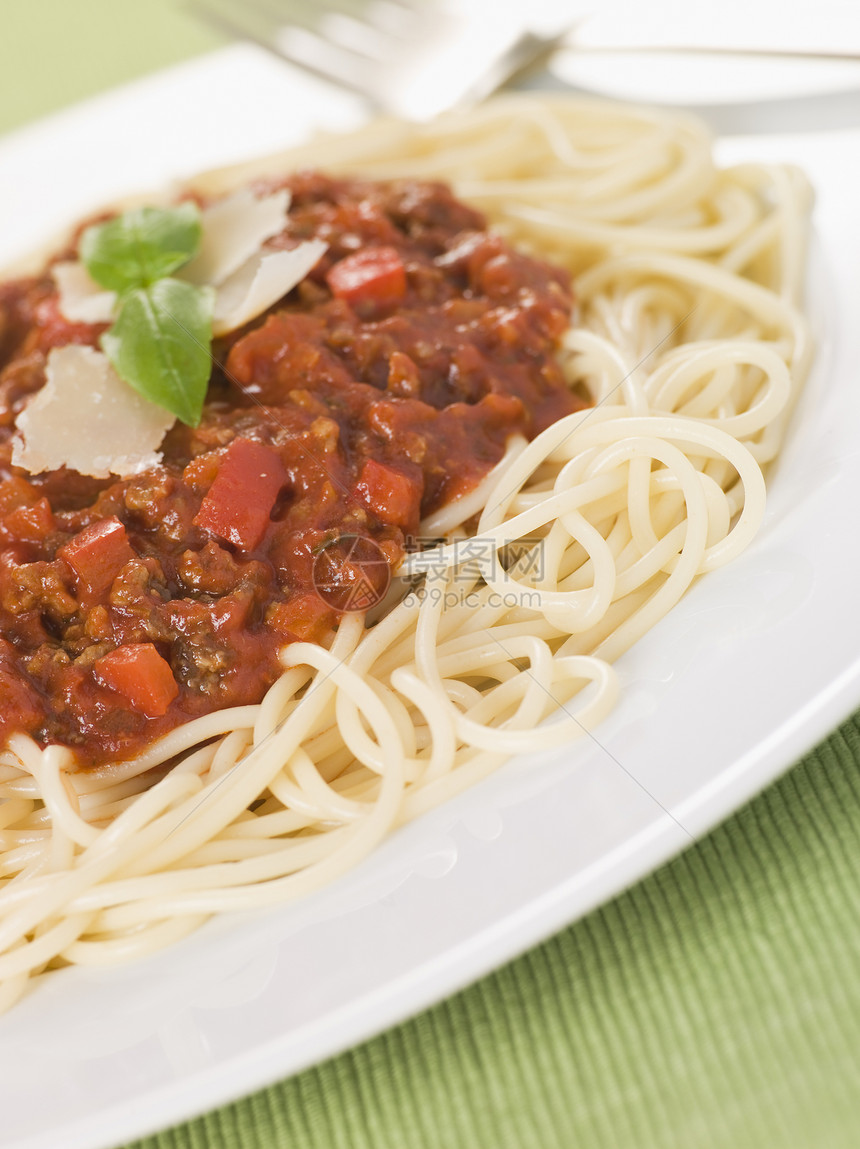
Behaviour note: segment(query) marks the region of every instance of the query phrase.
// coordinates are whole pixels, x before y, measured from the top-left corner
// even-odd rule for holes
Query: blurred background
[[[789,6],[778,0],[724,0],[712,5],[692,5],[684,0],[657,0],[645,6],[635,0],[476,0],[145,0],[3,0],[3,33],[0,39],[0,134],[111,87],[230,44],[244,32],[246,39],[279,43],[283,51],[303,53],[315,36],[348,56],[366,43],[366,21],[397,30],[410,53],[388,53],[386,66],[374,68],[390,109],[393,90],[399,111],[422,117],[433,113],[464,81],[520,36],[523,26],[547,43],[569,31],[566,50],[556,53],[539,80],[620,98],[705,108],[717,131],[732,132],[748,116],[713,113],[711,109],[789,99],[826,98],[830,103],[797,109],[798,115],[817,115],[816,128],[846,126],[846,116],[860,123],[860,10],[854,0],[802,0]],[[303,12],[300,34],[286,33],[278,14],[292,7]],[[431,71],[426,77],[411,56],[411,44],[420,42]],[[754,110],[757,130],[771,130],[758,105]],[[421,89],[410,106],[408,90],[417,81]],[[456,40],[456,51],[446,59],[443,51]],[[853,107],[840,98],[847,92],[854,94]],[[333,17],[324,13],[330,3],[338,10]],[[780,107],[780,120],[791,122]]]
[[[119,83],[225,45],[229,38],[202,22],[173,0],[63,0],[3,0],[3,32],[0,38],[0,134]]]

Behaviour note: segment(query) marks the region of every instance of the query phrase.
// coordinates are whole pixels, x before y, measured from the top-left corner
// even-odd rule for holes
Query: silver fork
[[[476,103],[521,72],[543,59],[562,42],[572,23],[571,14],[559,12],[567,6],[535,0],[512,3],[502,0],[488,6],[484,0],[187,0],[190,9],[227,32],[255,42],[323,78],[362,96],[374,109],[420,120],[457,105]]]

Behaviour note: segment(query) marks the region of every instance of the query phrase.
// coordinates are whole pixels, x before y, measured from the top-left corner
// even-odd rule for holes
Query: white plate
[[[818,250],[811,293],[822,352],[773,482],[766,524],[755,546],[731,567],[708,576],[621,664],[624,700],[594,740],[537,760],[514,762],[471,792],[398,832],[361,868],[320,894],[274,912],[217,920],[183,944],[137,966],[98,973],[72,969],[52,978],[0,1020],[0,1146],[5,1149],[95,1149],[121,1143],[222,1104],[352,1045],[454,991],[591,909],[674,854],[767,784],[860,703],[857,498],[860,491],[860,348],[857,195],[846,174],[860,134],[839,133],[724,142],[722,158],[762,156],[802,163],[818,188]],[[247,48],[232,48],[84,105],[0,142],[0,263],[31,246],[58,224],[111,196],[294,139],[307,128],[311,106],[319,123],[346,124],[357,112]]]
[[[558,54],[551,64],[553,72],[571,85],[624,100],[688,105],[744,103],[801,97],[819,97],[860,88],[860,21],[856,5],[849,0],[795,0],[790,6],[779,0],[720,0],[719,4],[692,4],[687,0],[602,0],[542,0],[582,17],[570,36],[571,48]]]

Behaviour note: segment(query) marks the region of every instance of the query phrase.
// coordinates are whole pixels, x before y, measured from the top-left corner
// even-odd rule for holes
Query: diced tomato
[[[405,268],[399,253],[394,247],[366,248],[348,256],[332,266],[326,277],[329,288],[335,296],[343,299],[352,306],[369,303],[380,307],[398,303],[406,293],[407,281]]]
[[[298,594],[288,601],[274,604],[267,613],[267,622],[271,628],[286,637],[303,641],[319,642],[331,628],[335,619],[335,612],[315,594]]]
[[[4,516],[16,508],[31,504],[37,500],[38,496],[32,484],[20,477],[9,475],[0,482],[0,516]]]
[[[261,542],[269,522],[271,512],[287,476],[279,455],[273,448],[250,439],[238,438],[233,440],[227,449],[217,474],[194,520],[195,524],[246,552],[253,551]]]
[[[130,561],[137,557],[128,539],[125,527],[115,515],[90,525],[57,550],[58,556],[70,565],[76,577],[78,598],[84,606],[104,597],[121,569]]]
[[[131,707],[149,717],[158,717],[165,714],[171,703],[180,692],[168,663],[151,643],[141,643],[122,646],[96,660],[94,666],[95,674],[104,684],[123,696]]]
[[[42,542],[50,533],[56,529],[56,522],[48,499],[43,497],[30,506],[21,506],[6,516],[4,525],[11,535],[17,540],[33,543]]]
[[[403,472],[369,458],[363,464],[356,487],[358,494],[371,511],[383,522],[394,524],[408,530],[417,527],[422,490],[421,484]]]

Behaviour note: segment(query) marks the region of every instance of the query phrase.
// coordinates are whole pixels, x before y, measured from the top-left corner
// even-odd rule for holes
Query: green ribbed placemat
[[[860,1143],[860,720],[858,713],[774,786],[692,848],[617,899],[464,992],[366,1044],[272,1088],[156,1137],[135,1143],[135,1149],[626,1149],[853,1149]]]

